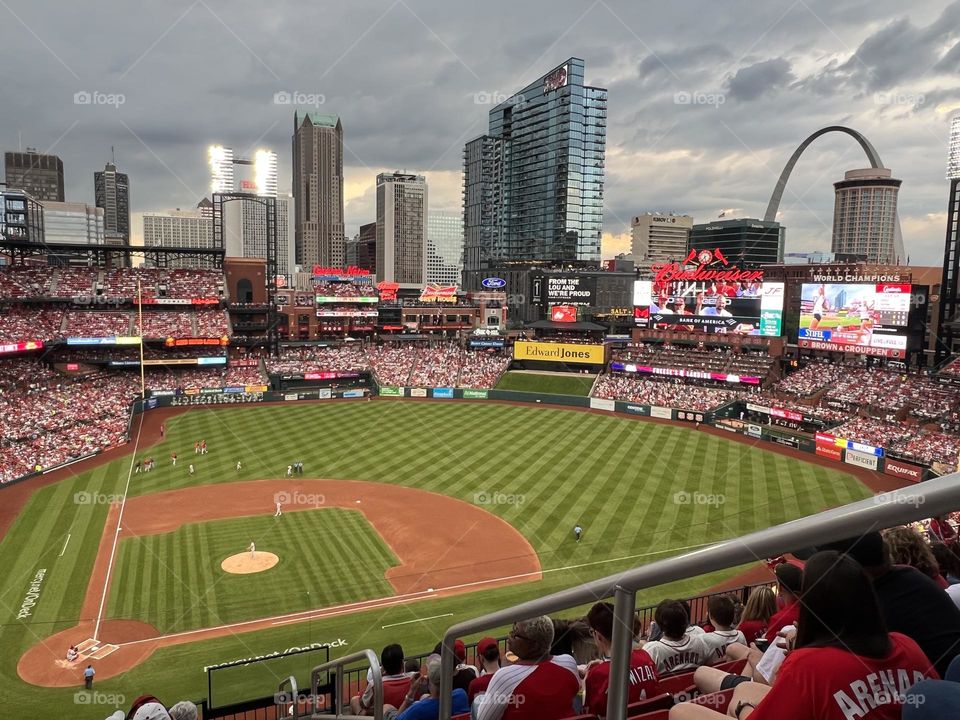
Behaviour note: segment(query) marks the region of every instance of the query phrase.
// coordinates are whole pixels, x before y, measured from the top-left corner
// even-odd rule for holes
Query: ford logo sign
[[[483,287],[490,289],[496,289],[504,287],[506,285],[506,281],[504,279],[496,277],[491,277],[489,278],[485,278],[482,282]]]

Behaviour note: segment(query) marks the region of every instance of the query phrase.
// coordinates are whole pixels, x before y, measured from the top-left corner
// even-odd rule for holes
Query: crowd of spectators
[[[798,370],[788,375],[776,384],[775,389],[780,392],[790,394],[798,397],[808,397],[837,382],[843,381],[848,371],[847,367],[841,364],[825,362],[813,362]]]
[[[701,343],[697,346],[673,345],[666,343],[655,345],[639,343],[614,351],[612,359],[620,362],[670,368],[758,377],[764,380],[772,370],[774,360],[768,354],[743,351],[734,352],[727,348],[709,348]]]
[[[143,325],[143,338],[163,338],[172,337],[176,338],[189,337],[197,337],[193,325],[194,313],[187,311],[176,311],[172,312],[160,311],[151,311],[142,313]]]
[[[681,383],[679,379],[644,379],[631,374],[605,373],[598,378],[592,393],[593,397],[668,407],[684,410],[707,411],[746,395],[744,391],[724,388],[710,388]]]
[[[230,330],[228,316],[226,310],[212,309],[196,311],[193,316],[196,327],[196,333],[195,337],[203,337],[207,338],[228,336]]]
[[[960,462],[960,435],[931,431],[921,431],[916,434],[898,441],[889,448],[898,454],[915,459],[927,464],[937,462],[956,468]]]
[[[374,371],[380,384],[390,386],[404,386],[408,385],[414,361],[416,357],[415,349],[402,346],[385,345],[368,347],[366,354],[370,364]]]
[[[357,345],[345,345],[337,347],[281,347],[279,358],[270,357],[265,359],[267,370],[270,374],[317,372],[364,372],[370,370],[370,361],[363,349]]]
[[[134,334],[132,319],[132,314],[128,312],[107,312],[80,310],[71,309],[66,311],[66,319],[63,334],[68,337],[91,337],[130,336]]]
[[[493,353],[467,351],[463,355],[459,378],[456,386],[463,388],[470,388],[483,389],[495,387],[501,376],[510,364],[509,356]]]
[[[350,298],[351,297],[377,297],[377,291],[375,287],[368,283],[322,281],[314,283],[314,289],[317,296]]]
[[[829,431],[835,436],[861,443],[879,447],[887,448],[898,442],[903,441],[911,437],[912,431],[902,424],[870,417],[857,416],[849,419],[839,426]]]
[[[416,350],[417,356],[410,377],[411,386],[430,387],[452,387],[456,384],[459,374],[464,351],[455,345],[441,345],[431,348],[421,348]]]
[[[960,377],[960,357],[956,357],[939,370],[940,374],[955,377]]]
[[[49,268],[0,266],[0,299],[23,299],[50,295],[51,272]]]
[[[130,401],[139,390],[139,376],[133,373],[100,373],[69,378],[56,373],[47,366],[35,360],[14,359],[0,363],[0,482],[7,482],[41,468],[50,467],[93,452],[125,442]]]
[[[229,365],[223,377],[223,385],[229,386],[263,385],[266,381],[261,372],[259,366],[241,366]]]
[[[61,327],[63,316],[63,310],[55,307],[39,307],[16,305],[12,305],[3,308],[0,312],[0,342],[13,342],[35,340],[41,340],[48,341],[61,335]]]

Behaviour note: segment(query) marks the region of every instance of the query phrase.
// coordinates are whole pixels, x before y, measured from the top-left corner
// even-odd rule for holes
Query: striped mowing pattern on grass
[[[187,524],[173,532],[143,537],[127,537],[121,541],[110,595],[109,618],[135,618],[152,624],[163,634],[215,626],[255,618],[391,595],[393,590],[383,573],[399,561],[359,511],[328,508],[284,513],[279,519],[269,515]],[[260,573],[240,575],[223,572],[219,563],[228,556],[246,552],[252,539],[258,550],[275,553],[281,560],[275,567]]]
[[[680,552],[683,548],[731,537],[867,496],[870,492],[838,465],[834,470],[687,428],[545,407],[453,402],[423,403],[379,401],[192,410],[167,422],[164,441],[137,454],[156,458],[157,470],[133,476],[129,493],[139,495],[195,485],[283,477],[288,463],[304,461],[304,477],[365,480],[407,485],[478,503],[520,529],[538,553],[545,571],[543,580],[405,605],[161,649],[146,662],[118,679],[97,681],[98,691],[135,697],[147,691],[164,698],[199,698],[206,692],[203,665],[340,638],[349,642],[342,652],[400,641],[411,654],[431,649],[451,617],[383,629],[382,625],[451,613],[462,620]],[[107,514],[105,504],[75,502],[75,493],[121,494],[131,465],[129,456],[36,491],[0,545],[5,570],[0,575],[0,598],[6,617],[0,624],[0,717],[15,717],[25,707],[70,706],[71,718],[101,720],[106,708],[73,706],[73,689],[34,688],[19,681],[15,664],[26,649],[47,636],[76,623]],[[159,564],[133,565],[121,547],[109,613],[155,622],[163,629],[221,623],[278,614],[286,608],[263,590],[224,595],[218,582],[210,602],[196,604],[183,586],[165,578],[162,594]],[[356,538],[341,543],[328,526],[308,528],[285,541],[290,549],[277,553],[285,564],[297,556],[295,574],[282,590],[283,602],[322,604],[312,593],[341,582],[382,581],[386,560],[372,573],[358,573],[356,562],[372,553]],[[185,582],[202,592],[202,571],[219,573],[220,551],[211,550],[213,522],[192,537],[193,555],[183,554],[184,543],[155,542]],[[644,592],[640,604],[696,593],[730,573],[719,573]],[[33,615],[22,623],[14,618],[32,577],[40,567],[48,570]],[[482,562],[483,537],[477,537],[477,556],[444,558],[443,566]],[[222,552],[232,555],[249,545],[248,528]],[[274,691],[276,679],[266,676],[261,687],[247,689],[250,697]],[[582,543],[572,543],[572,527],[578,522],[586,529]],[[193,442],[206,439],[209,455],[193,455]],[[297,513],[284,514],[285,528],[294,529]],[[694,494],[714,495],[715,503],[698,502]],[[73,535],[63,557],[58,557],[68,532]],[[265,579],[284,565],[248,578]],[[180,455],[177,468],[169,464],[172,451]],[[331,509],[300,514],[321,518]],[[186,472],[191,461],[198,471],[192,478]],[[263,522],[274,520],[268,506]],[[364,596],[389,594],[375,589]]]

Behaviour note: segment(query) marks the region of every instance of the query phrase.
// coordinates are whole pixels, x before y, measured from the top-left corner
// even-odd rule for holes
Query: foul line
[[[444,614],[437,615],[394,623],[381,626],[381,629],[385,629],[398,626],[435,619],[454,616],[452,612]]]
[[[105,580],[93,636],[94,641],[99,639],[99,630],[107,596],[107,592],[112,573],[114,559],[120,533],[123,514],[135,463],[139,450],[139,443],[142,430],[144,413],[141,413],[137,434],[132,453],[126,482],[121,502]]]
[[[273,627],[315,619],[319,619],[341,615],[357,611],[376,609],[402,604],[406,602],[438,597],[441,593],[512,581],[593,566],[673,552],[707,547],[716,543],[702,543],[693,545],[667,549],[547,569],[452,585],[444,587],[327,607],[302,611],[205,628],[190,630],[127,642],[113,643],[121,647],[131,646],[143,643],[154,642],[240,628],[252,625],[269,623]]]
[[[60,554],[59,553],[58,557],[62,557],[64,554],[68,544],[71,538],[71,533],[68,533],[68,534],[63,547]]]

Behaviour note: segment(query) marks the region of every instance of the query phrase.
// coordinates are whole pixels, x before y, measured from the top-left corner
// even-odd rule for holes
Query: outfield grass
[[[376,402],[295,404],[192,411],[167,422],[164,442],[140,453],[161,459],[155,472],[135,476],[128,492],[138,495],[192,485],[282,477],[289,462],[302,459],[306,476],[399,483],[470,501],[503,492],[519,502],[485,506],[523,532],[539,555],[545,573],[541,581],[332,618],[161,649],[145,663],[119,678],[96,682],[99,691],[124,695],[127,702],[147,691],[168,702],[206,695],[205,665],[321,642],[346,641],[333,655],[400,641],[411,654],[430,650],[449,624],[679,552],[686,548],[739,535],[867,496],[868,490],[844,471],[812,464],[687,428],[552,408],[481,403]],[[19,681],[15,664],[27,647],[76,622],[106,518],[105,504],[75,502],[75,493],[122,493],[131,467],[129,456],[36,491],[0,545],[5,570],[0,580],[0,717],[16,717],[25,707],[68,708],[63,717],[102,720],[113,708],[72,706],[73,691],[34,688]],[[111,607],[140,619],[154,596],[136,579],[117,584]],[[340,555],[335,534],[311,529],[304,540],[315,544],[324,569],[336,565],[349,575],[359,553]],[[730,573],[718,573],[642,593],[639,604],[697,592]],[[21,623],[15,617],[32,578],[40,567],[47,571],[33,615]],[[244,606],[230,611],[256,618],[276,614],[276,607],[258,593],[243,593]],[[273,693],[282,670],[265,670],[261,686],[242,688],[250,696]],[[312,567],[285,589],[292,596],[317,591]],[[724,501],[713,505],[686,502],[677,492],[722,495]],[[195,461],[197,474],[190,478],[182,461],[175,469],[164,460],[173,452]],[[586,529],[582,543],[572,543],[571,529],[578,521]],[[191,448],[202,437],[211,453],[194,457]],[[205,600],[183,597],[184,612]],[[205,622],[202,609],[192,622]],[[470,558],[449,558],[458,565]],[[232,469],[239,458],[243,472]]]
[[[860,328],[862,321],[858,316],[850,315],[841,316],[833,315],[826,315],[821,320],[817,329],[856,328]],[[812,315],[801,315],[799,325],[802,328],[808,328],[811,326],[813,319]]]
[[[596,375],[565,375],[539,374],[513,371],[504,373],[495,389],[529,392],[583,396],[587,396],[592,388]]]
[[[278,615],[302,610],[394,595],[393,588],[385,578],[385,571],[400,562],[359,511],[328,508],[286,513],[281,517],[257,516],[184,525],[174,532],[121,540],[112,587],[108,618],[135,618],[150,623],[163,634],[227,624],[255,618],[258,611],[263,615]],[[248,575],[228,574],[219,567],[225,557],[245,551],[253,538],[259,551],[273,552],[281,560],[268,571]]]

